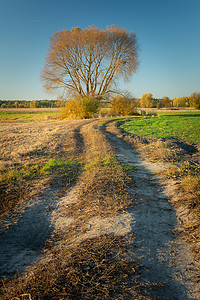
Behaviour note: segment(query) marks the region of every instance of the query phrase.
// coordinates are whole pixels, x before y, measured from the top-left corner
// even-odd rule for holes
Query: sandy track
[[[108,140],[116,147],[116,155],[123,164],[134,166],[137,168],[137,172],[132,172],[131,176],[133,180],[132,192],[136,193],[139,203],[137,207],[132,211],[135,222],[132,229],[136,236],[134,252],[137,256],[139,260],[144,267],[140,280],[155,283],[161,284],[162,288],[156,288],[151,295],[157,299],[178,299],[182,300],[191,299],[200,299],[198,292],[198,288],[191,280],[191,272],[195,270],[194,259],[189,246],[179,237],[174,233],[177,223],[175,210],[171,204],[164,187],[161,186],[160,178],[155,174],[163,168],[162,164],[150,163],[143,160],[137,151],[110,132],[111,128],[108,124],[107,131]]]

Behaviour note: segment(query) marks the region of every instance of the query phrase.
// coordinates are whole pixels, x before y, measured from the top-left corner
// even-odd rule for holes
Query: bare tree
[[[127,80],[135,72],[138,65],[138,45],[136,36],[134,32],[129,33],[126,29],[113,26],[105,28],[107,30],[102,30],[95,27],[90,27],[83,30],[77,27],[70,30],[65,30],[55,33],[50,39],[50,45],[45,66],[41,73],[41,77],[44,82],[47,91],[51,92],[63,89],[63,93],[68,92],[82,96],[100,96],[108,92],[115,80],[120,76]]]

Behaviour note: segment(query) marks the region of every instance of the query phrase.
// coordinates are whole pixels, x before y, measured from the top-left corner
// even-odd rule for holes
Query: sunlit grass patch
[[[10,213],[21,203],[27,198],[36,195],[40,191],[41,191],[44,185],[48,185],[48,182],[52,182],[52,178],[56,176],[56,180],[67,186],[75,182],[78,178],[80,174],[81,168],[81,163],[74,160],[62,160],[50,159],[45,163],[30,165],[23,164],[19,165],[14,168],[9,170],[5,170],[1,171],[0,176],[0,218],[2,218],[6,213]]]
[[[89,169],[89,170],[96,169],[94,170],[105,168],[103,167],[108,167],[117,168],[115,167],[119,166],[119,162],[116,160],[115,156],[111,155],[107,155],[102,157],[101,156],[93,157],[89,162],[85,164],[85,168],[86,170]]]
[[[128,175],[129,174],[133,172],[135,173],[138,172],[138,168],[136,166],[132,165],[127,165],[123,164],[122,166],[124,173],[125,171]]]
[[[70,160],[58,160],[51,158],[41,169],[41,175],[59,175],[63,176],[69,180],[70,182],[75,180],[77,177],[80,171],[81,167],[81,163],[76,161]]]
[[[0,183],[3,182],[10,182],[22,179],[28,179],[45,176],[48,175],[58,175],[63,176],[70,181],[71,181],[75,180],[78,175],[80,171],[81,165],[81,163],[76,161],[70,160],[57,160],[52,158],[47,161],[47,163],[30,165],[21,165],[16,167],[16,168],[9,170],[3,170],[0,175]]]
[[[22,166],[6,171],[5,170],[1,172],[0,177],[0,183],[3,182],[10,182],[15,181],[20,179],[37,177],[41,175],[40,174],[41,166],[37,164],[35,165],[28,166],[26,165]]]

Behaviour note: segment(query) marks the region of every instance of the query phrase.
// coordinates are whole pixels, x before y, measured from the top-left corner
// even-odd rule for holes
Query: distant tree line
[[[100,102],[104,102],[104,106],[107,103],[111,105],[112,109],[114,108],[115,112],[122,115],[125,113],[130,114],[138,108],[158,108],[156,109],[165,108],[185,108],[189,107],[197,109],[200,109],[200,93],[195,92],[190,96],[181,97],[172,99],[166,96],[162,98],[154,98],[152,94],[150,93],[143,94],[141,98],[133,98],[126,95],[124,96],[120,94],[116,94],[113,96],[107,97],[103,100],[99,100],[99,106]],[[50,108],[63,107],[71,105],[71,103],[74,108],[74,104],[73,100],[68,101],[62,100],[34,100],[30,101],[22,100],[0,100],[0,107],[3,108]],[[84,98],[84,106],[86,102],[87,102],[87,106],[91,106],[91,97],[88,101]],[[96,108],[97,102],[94,97],[94,103]],[[76,98],[76,102],[78,101]]]
[[[65,102],[67,101],[61,100],[34,100],[30,101],[24,100],[0,100],[0,107],[3,108],[50,108],[61,107],[65,106]]]
[[[160,99],[154,98],[152,94],[151,93],[143,94],[142,98],[136,100],[137,104],[138,107],[145,108],[173,108],[171,107],[177,108],[192,107],[190,108],[200,109],[200,93],[194,92],[191,96],[187,97],[182,97],[171,99],[169,97],[165,96],[164,97]]]
[[[150,93],[143,94],[141,98],[132,98],[128,96],[123,96],[118,94],[112,97],[111,96],[110,102],[112,110],[119,115],[122,114],[123,116],[126,110],[126,114],[132,114],[132,111],[136,111],[136,109],[141,108],[158,108],[156,109],[165,108],[171,109],[174,108],[187,108],[192,107],[190,108],[200,109],[200,93],[195,92],[189,97],[182,97],[171,99],[169,97],[165,96],[164,97],[160,99],[158,98],[154,98],[152,94]]]

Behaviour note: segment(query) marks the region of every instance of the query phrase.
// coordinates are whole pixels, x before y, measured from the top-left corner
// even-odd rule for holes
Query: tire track
[[[42,196],[35,197],[29,200],[21,209],[19,208],[15,217],[3,221],[0,225],[0,278],[11,277],[24,271],[29,266],[40,258],[42,250],[44,249],[46,243],[55,229],[55,220],[52,221],[54,211],[56,211],[61,200],[61,199],[57,194],[62,187],[59,182],[57,184],[57,178],[52,181],[49,188],[47,186]],[[72,149],[70,149],[70,153],[77,156],[83,154],[85,148],[84,145],[84,140],[80,131],[82,126],[88,123],[88,121],[81,120],[67,125],[68,125],[67,129],[69,129],[67,137],[71,141]],[[59,127],[55,127],[54,130],[62,130],[66,126],[58,123]],[[69,149],[65,144],[65,140],[62,140],[64,150],[69,151]],[[47,150],[52,151],[50,143]],[[21,137],[23,140],[23,131]],[[59,154],[62,155],[63,151]]]
[[[148,163],[142,160],[140,155],[130,146],[117,137],[112,132],[113,129],[110,123],[104,130],[107,136],[108,140],[112,143],[116,150],[116,155],[120,161],[124,164],[136,167],[137,172],[132,172],[131,175],[134,184],[131,188],[132,192],[136,193],[139,204],[132,212],[135,219],[135,223],[132,229],[136,236],[134,252],[144,268],[140,278],[141,282],[148,282],[157,284],[149,296],[159,299],[175,299],[179,300],[196,299],[200,299],[198,292],[198,288],[191,280],[191,272],[195,270],[194,260],[189,246],[181,238],[174,234],[177,223],[176,218],[176,213],[173,207],[170,203],[164,188],[160,186],[159,178],[155,175],[156,169],[156,164]]]

